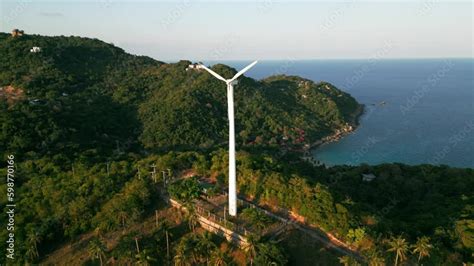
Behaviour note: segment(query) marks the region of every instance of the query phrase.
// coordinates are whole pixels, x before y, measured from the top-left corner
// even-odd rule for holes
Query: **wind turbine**
[[[255,61],[249,65],[241,70],[230,79],[226,79],[216,73],[212,70],[201,64],[202,69],[203,68],[216,78],[225,82],[227,86],[228,115],[229,125],[229,189],[228,193],[229,209],[229,213],[232,217],[237,215],[237,206],[236,183],[236,174],[235,151],[235,140],[234,117],[234,109],[233,90],[233,86],[236,85],[236,79],[246,72],[259,61]]]

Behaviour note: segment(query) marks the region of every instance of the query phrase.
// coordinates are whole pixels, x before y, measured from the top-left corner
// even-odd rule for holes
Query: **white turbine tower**
[[[229,182],[228,180],[229,186],[228,196],[229,202],[229,213],[232,217],[237,215],[237,206],[236,183],[236,174],[235,151],[235,140],[234,117],[234,108],[233,91],[233,87],[235,80],[255,65],[259,61],[255,61],[240,71],[236,74],[230,79],[226,79],[222,77],[210,69],[203,65],[200,65],[212,75],[218,79],[224,81],[227,85],[228,116],[229,124]]]

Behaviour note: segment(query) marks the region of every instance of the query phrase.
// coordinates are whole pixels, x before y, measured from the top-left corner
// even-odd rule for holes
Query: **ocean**
[[[297,75],[316,81],[326,81],[349,93],[365,106],[365,111],[360,120],[360,126],[351,134],[336,142],[325,144],[312,151],[314,158],[327,165],[351,164],[356,165],[363,163],[374,164],[397,162],[414,165],[425,163],[474,168],[474,59],[369,59],[365,60],[302,60],[261,61],[245,75],[258,79],[276,74]],[[239,69],[251,62],[227,61],[223,63]]]

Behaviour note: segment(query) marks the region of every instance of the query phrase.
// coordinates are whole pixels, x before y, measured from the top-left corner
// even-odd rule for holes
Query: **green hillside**
[[[210,148],[225,143],[227,138],[226,86],[201,70],[184,70],[192,62],[184,61],[173,64],[166,64],[147,57],[130,55],[119,48],[95,39],[72,37],[51,37],[28,35],[14,38],[7,34],[0,34],[0,86],[9,86],[22,91],[23,96],[12,103],[1,101],[1,113],[2,129],[0,137],[1,150],[20,153],[53,154],[65,152],[73,156],[85,151],[96,153],[109,153],[118,146],[138,149],[147,148],[160,150],[169,148],[180,149]],[[351,96],[326,83],[317,84],[298,77],[275,76],[260,81],[243,77],[235,91],[236,107],[236,130],[239,145],[280,145],[285,138],[289,145],[300,146],[314,142],[351,122],[351,115],[357,111],[359,105]],[[218,65],[213,68],[224,76],[232,76],[236,70],[224,65]],[[34,46],[41,47],[41,52],[32,54],[29,50]]]
[[[227,143],[227,112],[225,87],[206,72],[186,69],[191,62],[183,61],[170,65],[147,57],[128,54],[116,46],[94,39],[76,37],[27,35],[15,37],[3,32],[0,36],[0,147],[3,157],[13,153],[17,169],[15,182],[18,205],[30,207],[20,209],[16,215],[17,230],[16,235],[17,242],[26,244],[17,246],[16,251],[24,261],[33,261],[57,248],[59,238],[67,241],[96,228],[115,231],[122,221],[116,221],[117,215],[131,208],[135,210],[128,219],[130,223],[137,223],[150,207],[151,199],[156,199],[156,191],[150,187],[149,180],[136,180],[137,174],[145,176],[152,161],[162,167],[171,168],[177,171],[192,168],[198,163],[200,169],[208,169],[213,150]],[[235,90],[236,108],[236,130],[239,149],[280,147],[299,148],[316,141],[351,122],[359,106],[353,98],[327,83],[316,84],[311,81],[296,77],[275,76],[259,81],[245,77],[240,78]],[[224,65],[215,65],[213,69],[226,77],[234,76],[236,70]],[[182,150],[190,152],[168,154],[161,157],[147,157],[151,154]],[[31,47],[41,47],[41,52],[30,52]],[[3,230],[0,235],[4,240],[7,231]],[[2,175],[6,163],[2,160]],[[194,153],[197,149],[205,153]]]

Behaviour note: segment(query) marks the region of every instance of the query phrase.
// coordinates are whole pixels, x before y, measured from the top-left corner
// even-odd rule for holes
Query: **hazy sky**
[[[174,1],[152,1],[136,2],[115,0],[47,2],[39,0],[19,1],[0,0],[0,31],[8,32],[13,28],[23,29],[27,33],[50,35],[72,35],[98,38],[121,47],[130,53],[147,55],[164,61],[175,61],[179,59],[204,60],[297,59],[340,58],[369,58],[373,57],[394,58],[435,57],[473,57],[473,5],[471,1],[456,3],[441,0],[388,2],[382,1],[366,1],[332,2],[314,1],[296,2],[268,0],[232,2],[228,1],[220,2],[182,0]]]

